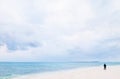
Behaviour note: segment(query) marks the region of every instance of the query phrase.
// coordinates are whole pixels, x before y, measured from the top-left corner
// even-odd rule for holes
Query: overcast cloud
[[[119,0],[0,0],[0,61],[91,61],[89,60],[98,61],[120,61],[120,4],[119,6],[120,2]]]

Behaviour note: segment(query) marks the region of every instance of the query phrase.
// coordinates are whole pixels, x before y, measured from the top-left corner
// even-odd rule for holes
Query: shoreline
[[[120,70],[120,65],[118,66],[108,66],[106,71],[105,69],[104,71],[103,66],[93,67],[78,68],[74,69],[66,70],[56,71],[50,72],[40,73],[27,75],[14,78],[11,79],[120,79],[120,74],[119,76]]]

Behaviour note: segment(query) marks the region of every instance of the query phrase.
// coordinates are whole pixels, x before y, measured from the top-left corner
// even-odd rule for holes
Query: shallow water
[[[84,67],[99,66],[103,65],[105,63],[108,65],[120,65],[120,62],[68,62],[70,63],[66,62],[68,63],[62,62],[58,62],[60,63],[56,62],[52,63],[46,62],[1,62],[0,65],[0,79],[9,79],[13,77],[15,77],[21,75],[31,74],[38,73],[47,72],[61,70],[76,68],[81,67],[81,68]]]

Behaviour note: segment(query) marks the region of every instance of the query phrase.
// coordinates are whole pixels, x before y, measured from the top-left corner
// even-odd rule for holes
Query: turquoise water
[[[0,65],[0,79],[9,79],[16,76],[29,74],[38,73],[47,72],[61,70],[76,68],[81,67],[81,68],[84,67],[99,66],[103,65],[105,63],[108,65],[120,65],[120,62],[76,62],[72,63],[74,62],[68,63],[62,63],[64,62],[58,63],[51,63],[45,62],[47,63],[39,62],[1,62]]]

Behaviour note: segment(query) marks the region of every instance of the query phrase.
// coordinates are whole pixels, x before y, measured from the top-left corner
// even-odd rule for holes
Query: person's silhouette
[[[106,70],[107,65],[105,63],[104,66],[104,70]]]

